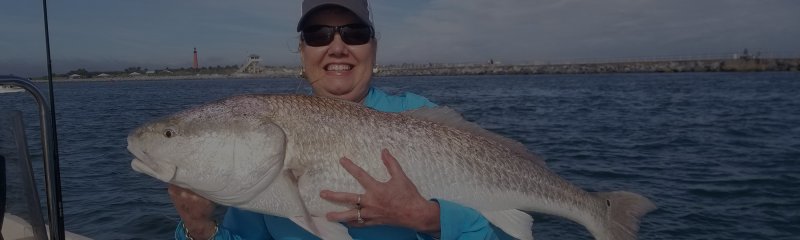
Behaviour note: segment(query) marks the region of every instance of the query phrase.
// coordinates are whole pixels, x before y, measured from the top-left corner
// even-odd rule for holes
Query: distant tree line
[[[210,66],[202,67],[197,69],[180,67],[182,68],[172,68],[166,67],[162,69],[156,69],[152,71],[147,68],[143,68],[139,66],[128,67],[121,71],[90,71],[84,68],[80,68],[73,70],[71,70],[63,74],[55,74],[56,77],[67,78],[74,75],[79,75],[75,78],[98,78],[98,75],[103,74],[107,74],[107,77],[123,77],[130,76],[130,74],[137,73],[142,75],[155,76],[176,76],[202,74],[233,74],[239,69],[238,65],[219,65],[215,66]]]

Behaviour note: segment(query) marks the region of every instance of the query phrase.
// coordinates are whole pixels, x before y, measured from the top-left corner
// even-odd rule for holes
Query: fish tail
[[[642,216],[656,208],[655,204],[645,197],[635,193],[619,191],[613,192],[598,192],[594,194],[602,203],[605,208],[605,214],[600,214],[604,219],[599,220],[601,225],[595,235],[596,240],[632,240],[637,238],[636,236],[639,226],[639,220]]]

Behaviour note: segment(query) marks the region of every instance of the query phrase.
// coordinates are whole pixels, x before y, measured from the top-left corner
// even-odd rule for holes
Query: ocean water
[[[397,77],[375,79],[375,85],[391,92],[411,91],[462,112],[466,118],[486,128],[524,143],[530,150],[544,157],[552,170],[573,183],[591,191],[625,190],[640,193],[655,202],[659,208],[642,218],[639,239],[800,239],[800,73],[694,73],[685,74],[536,75],[528,76]],[[220,98],[240,93],[308,93],[308,87],[298,79],[214,80],[83,82],[56,83],[55,87],[65,221],[67,230],[98,239],[169,239],[178,219],[166,193],[165,184],[130,169],[131,156],[126,149],[126,136],[130,130],[149,120]],[[534,232],[536,239],[592,239],[581,225],[556,217],[535,214]],[[19,94],[1,94],[2,110],[17,109],[25,112],[32,155],[39,156],[37,124],[32,98]],[[35,169],[41,176],[41,165],[37,162]]]

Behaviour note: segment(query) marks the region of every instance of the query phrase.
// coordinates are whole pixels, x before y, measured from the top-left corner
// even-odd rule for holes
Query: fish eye
[[[177,136],[177,134],[174,130],[170,129],[166,129],[164,132],[164,136],[168,138],[170,138],[174,136]]]

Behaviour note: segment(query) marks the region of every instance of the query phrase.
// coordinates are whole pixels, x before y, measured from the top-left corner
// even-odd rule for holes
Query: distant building
[[[192,67],[194,68],[192,69],[196,69],[195,70],[199,68],[198,57],[197,49],[195,48],[194,47],[193,63]]]
[[[738,60],[747,60],[756,59],[759,57],[760,53],[756,55],[754,55],[750,54],[748,49],[746,47],[741,54],[735,54],[733,55],[733,59]]]
[[[248,58],[247,63],[243,64],[236,72],[238,74],[256,74],[264,72],[264,68],[260,66],[260,62],[261,62],[260,56],[259,56],[255,54],[252,54],[248,56]]]
[[[103,78],[110,77],[111,75],[103,73],[96,75],[96,77]]]
[[[77,79],[82,78],[82,76],[78,74],[73,74],[68,76],[70,80],[71,79]]]
[[[133,72],[128,75],[130,76],[139,76],[143,74],[137,72]]]
[[[146,74],[154,74],[157,72],[154,70],[149,70],[144,73]]]

